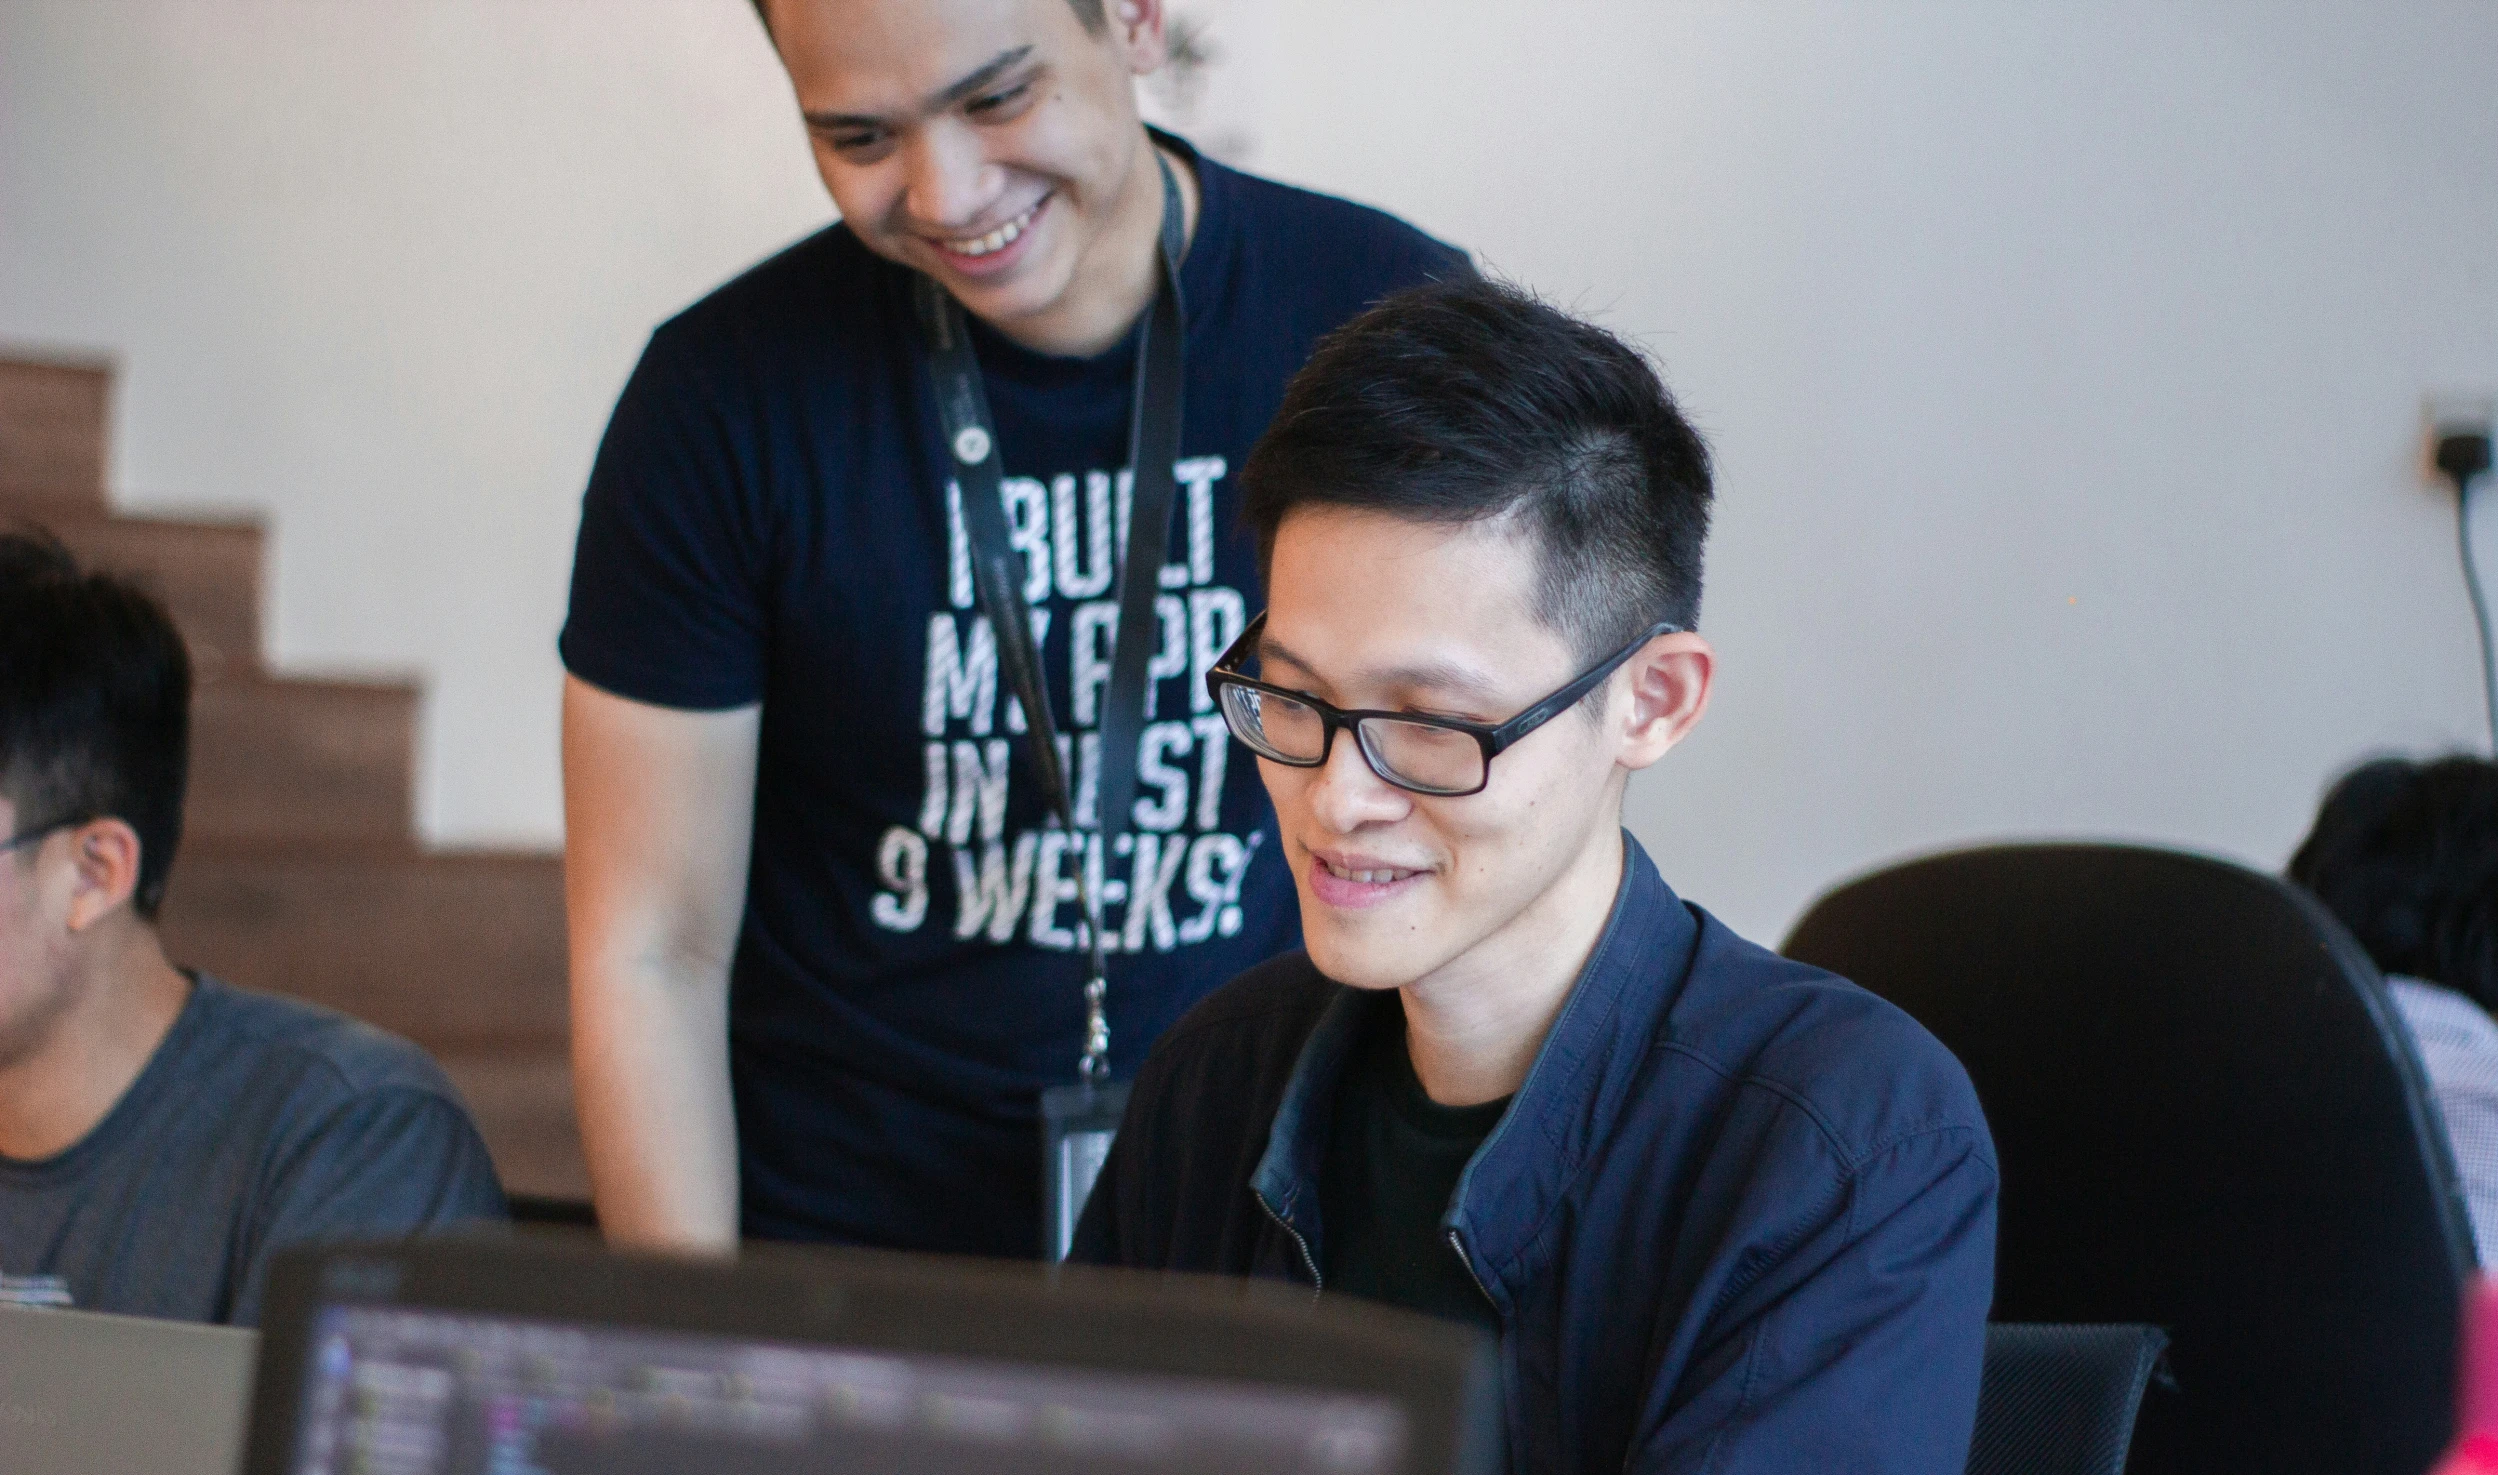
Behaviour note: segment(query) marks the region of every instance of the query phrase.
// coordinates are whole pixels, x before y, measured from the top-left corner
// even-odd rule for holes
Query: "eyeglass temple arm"
[[[1214,675],[1224,672],[1235,672],[1253,649],[1265,623],[1266,615],[1263,610],[1252,618],[1241,633],[1208,670],[1206,677],[1209,694],[1216,694]]]
[[[1660,635],[1683,632],[1681,625],[1667,620],[1657,624],[1574,681],[1483,735],[1488,760],[1585,696],[1622,665]]]

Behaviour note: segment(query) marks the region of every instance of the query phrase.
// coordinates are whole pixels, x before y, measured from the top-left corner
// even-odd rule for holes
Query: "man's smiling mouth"
[[[1313,857],[1327,873],[1340,879],[1366,884],[1390,884],[1418,874],[1417,870],[1386,868],[1352,869],[1337,866],[1323,857]]]
[[[938,243],[942,249],[954,254],[974,258],[986,256],[1011,245],[1022,236],[1051,198],[1045,194],[1022,214],[989,232],[979,236],[957,239],[940,239]]]

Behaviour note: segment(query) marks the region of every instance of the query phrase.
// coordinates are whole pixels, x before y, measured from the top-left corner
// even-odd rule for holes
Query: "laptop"
[[[1495,1469],[1499,1448],[1492,1344],[1474,1329],[1375,1308],[1340,1306],[1285,1287],[843,1251],[750,1250],[736,1263],[619,1256],[591,1246],[510,1238],[299,1250],[279,1260],[266,1301],[245,1475],[348,1475],[349,1471],[542,1472],[546,1475],[794,1475],[798,1472],[905,1471],[928,1475],[1120,1475],[1470,1475]]]
[[[0,1306],[0,1466],[11,1475],[233,1475],[238,1463],[258,1338],[251,1330],[68,1310]]]

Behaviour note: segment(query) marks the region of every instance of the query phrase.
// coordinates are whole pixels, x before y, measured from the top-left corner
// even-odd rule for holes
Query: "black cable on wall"
[[[2492,465],[2491,437],[2486,430],[2440,434],[2436,442],[2432,461],[2454,486],[2456,492],[2459,554],[2479,633],[2484,679],[2484,693],[2493,752],[2498,752],[2498,632],[2494,632],[2488,600],[2479,573],[2471,531],[2473,494]]]

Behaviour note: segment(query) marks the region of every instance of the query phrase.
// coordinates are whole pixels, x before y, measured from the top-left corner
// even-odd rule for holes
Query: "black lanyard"
[[[1156,294],[1148,311],[1138,349],[1128,452],[1133,484],[1125,535],[1116,641],[1102,714],[1097,816],[1102,843],[1131,827],[1149,663],[1160,641],[1156,601],[1176,489],[1174,473],[1181,442],[1184,324],[1177,265],[1187,246],[1182,201],[1171,168],[1156,152],[1164,193]],[[915,300],[944,434],[957,483],[977,598],[994,634],[1001,664],[1026,720],[1028,755],[1046,807],[1070,833],[1079,832],[1068,779],[1062,765],[1053,712],[1023,599],[1020,555],[1010,546],[1002,499],[1001,459],[979,366],[960,305],[931,277],[915,281]],[[1086,985],[1087,1031],[1078,1075],[1089,1084],[1106,1081],[1109,1073],[1105,943],[1089,865],[1078,865],[1091,972]]]

